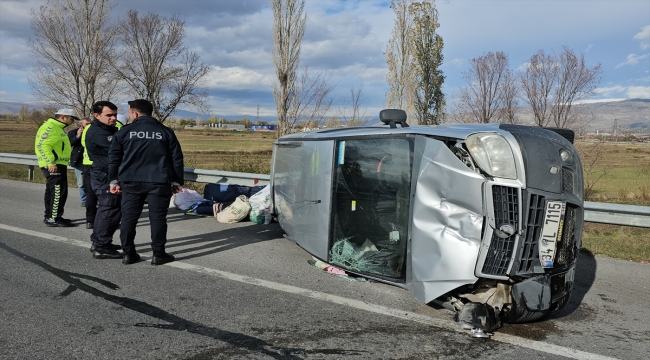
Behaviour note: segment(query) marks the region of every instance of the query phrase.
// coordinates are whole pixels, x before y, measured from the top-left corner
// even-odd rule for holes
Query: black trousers
[[[95,219],[97,212],[97,196],[92,188],[91,181],[91,165],[83,165],[83,177],[84,187],[86,194],[86,222],[89,223],[94,224]]]
[[[165,251],[165,245],[167,241],[167,222],[166,218],[168,211],[169,203],[172,195],[171,184],[162,184],[131,182],[131,183],[121,183],[122,195],[122,221],[120,229],[120,235],[122,248],[124,252],[131,252],[135,251],[135,247],[134,242],[136,234],[136,226],[143,209],[146,200],[148,204],[149,218],[151,233],[151,247],[154,255]]]
[[[96,183],[93,185],[97,198],[97,203],[96,216],[94,220],[93,232],[90,237],[92,242],[97,246],[103,246],[111,244],[113,239],[114,234],[119,227],[122,215],[121,212],[121,195],[110,194],[108,184],[100,185]]]
[[[47,220],[58,220],[63,216],[65,204],[67,200],[68,192],[67,165],[57,165],[57,169],[56,172],[50,173],[47,168],[40,168],[46,180],[46,187],[44,197],[45,212],[43,217]]]

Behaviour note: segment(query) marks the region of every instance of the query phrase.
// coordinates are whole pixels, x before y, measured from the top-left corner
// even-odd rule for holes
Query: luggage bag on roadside
[[[213,183],[209,184],[206,184],[203,198],[209,200],[221,203],[233,202],[241,195],[245,195],[247,199],[264,188],[264,186],[252,186],[252,187],[233,184],[224,184]]]

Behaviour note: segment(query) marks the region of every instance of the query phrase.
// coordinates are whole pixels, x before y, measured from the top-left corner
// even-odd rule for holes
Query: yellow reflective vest
[[[71,153],[71,145],[68,137],[63,129],[68,125],[55,119],[50,118],[38,129],[35,140],[35,150],[38,160],[38,167],[45,167],[59,165],[68,165],[69,160]]]
[[[85,144],[86,134],[87,130],[90,128],[91,124],[88,124],[84,129],[82,133],[81,139],[81,143],[84,148],[83,157],[83,162],[82,160],[83,165],[92,165],[93,162],[91,158],[90,158],[86,149],[86,142]],[[118,121],[117,120],[115,125],[119,131],[123,125]]]

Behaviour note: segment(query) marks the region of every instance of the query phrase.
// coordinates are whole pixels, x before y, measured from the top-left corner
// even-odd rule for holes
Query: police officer
[[[92,188],[91,174],[92,164],[93,162],[85,146],[85,141],[87,132],[90,128],[91,124],[89,124],[83,129],[81,140],[81,144],[84,148],[82,164],[83,164],[83,176],[84,188],[86,195],[86,228],[91,229],[93,228],[97,211],[97,196]],[[122,125],[119,121],[114,124],[119,130]]]
[[[159,265],[174,261],[174,257],[165,252],[167,226],[166,217],[172,193],[182,190],[184,174],[183,154],[179,143],[173,131],[151,116],[154,107],[149,101],[142,99],[128,101],[131,123],[115,134],[109,152],[108,175],[110,182],[110,191],[114,194],[122,193],[122,221],[120,229],[121,242],[124,253],[123,264],[130,264],[138,261],[140,257],[135,250],[134,240],[136,235],[136,226],[146,200],[148,205],[153,255],[151,265]]]
[[[121,194],[113,194],[109,191],[108,170],[108,151],[115,135],[118,130],[116,126],[117,116],[117,106],[108,101],[99,101],[93,104],[93,111],[94,119],[85,136],[85,146],[92,163],[90,174],[91,187],[97,196],[97,214],[94,221],[93,231],[90,237],[92,242],[91,250],[95,259],[109,259],[122,258],[122,254],[113,247],[112,238],[120,223],[121,217]]]
[[[74,226],[71,221],[62,217],[68,193],[67,167],[71,152],[71,147],[69,139],[63,129],[74,121],[78,119],[73,109],[60,109],[38,129],[35,140],[35,152],[38,158],[38,164],[46,180],[46,188],[44,198],[45,209],[44,222],[48,227],[70,227]]]
[[[86,196],[83,180],[83,158],[84,148],[81,142],[81,138],[83,130],[90,123],[90,119],[84,117],[79,120],[79,126],[75,129],[68,131],[68,136],[72,149],[69,165],[75,169],[76,180],[80,196],[81,206],[85,208]]]
[[[92,229],[93,227],[97,211],[97,197],[92,189],[91,182],[91,177],[92,161],[88,154],[85,143],[86,135],[91,125],[90,123],[89,125],[85,126],[83,132],[82,131],[81,143],[84,148],[82,164],[83,164],[83,170],[82,174],[86,199],[86,229]]]

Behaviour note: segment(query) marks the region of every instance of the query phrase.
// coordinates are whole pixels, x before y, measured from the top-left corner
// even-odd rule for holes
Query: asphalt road
[[[580,254],[576,278],[576,289],[569,305],[553,318],[531,324],[505,325],[490,339],[475,339],[455,324],[452,313],[416,302],[407,290],[375,282],[353,282],[325,273],[308,264],[311,255],[284,238],[278,224],[258,225],[247,222],[230,225],[219,224],[214,218],[189,216],[170,210],[167,248],[179,261],[155,268],[146,261],[126,266],[118,260],[94,260],[88,250],[90,230],[83,228],[47,228],[42,223],[44,185],[0,180],[0,359],[441,359],[597,359],[601,358],[646,359],[650,350],[650,265]],[[137,250],[146,258],[151,255],[146,209],[138,229]],[[65,216],[82,224],[84,215],[76,189],[71,189]]]

